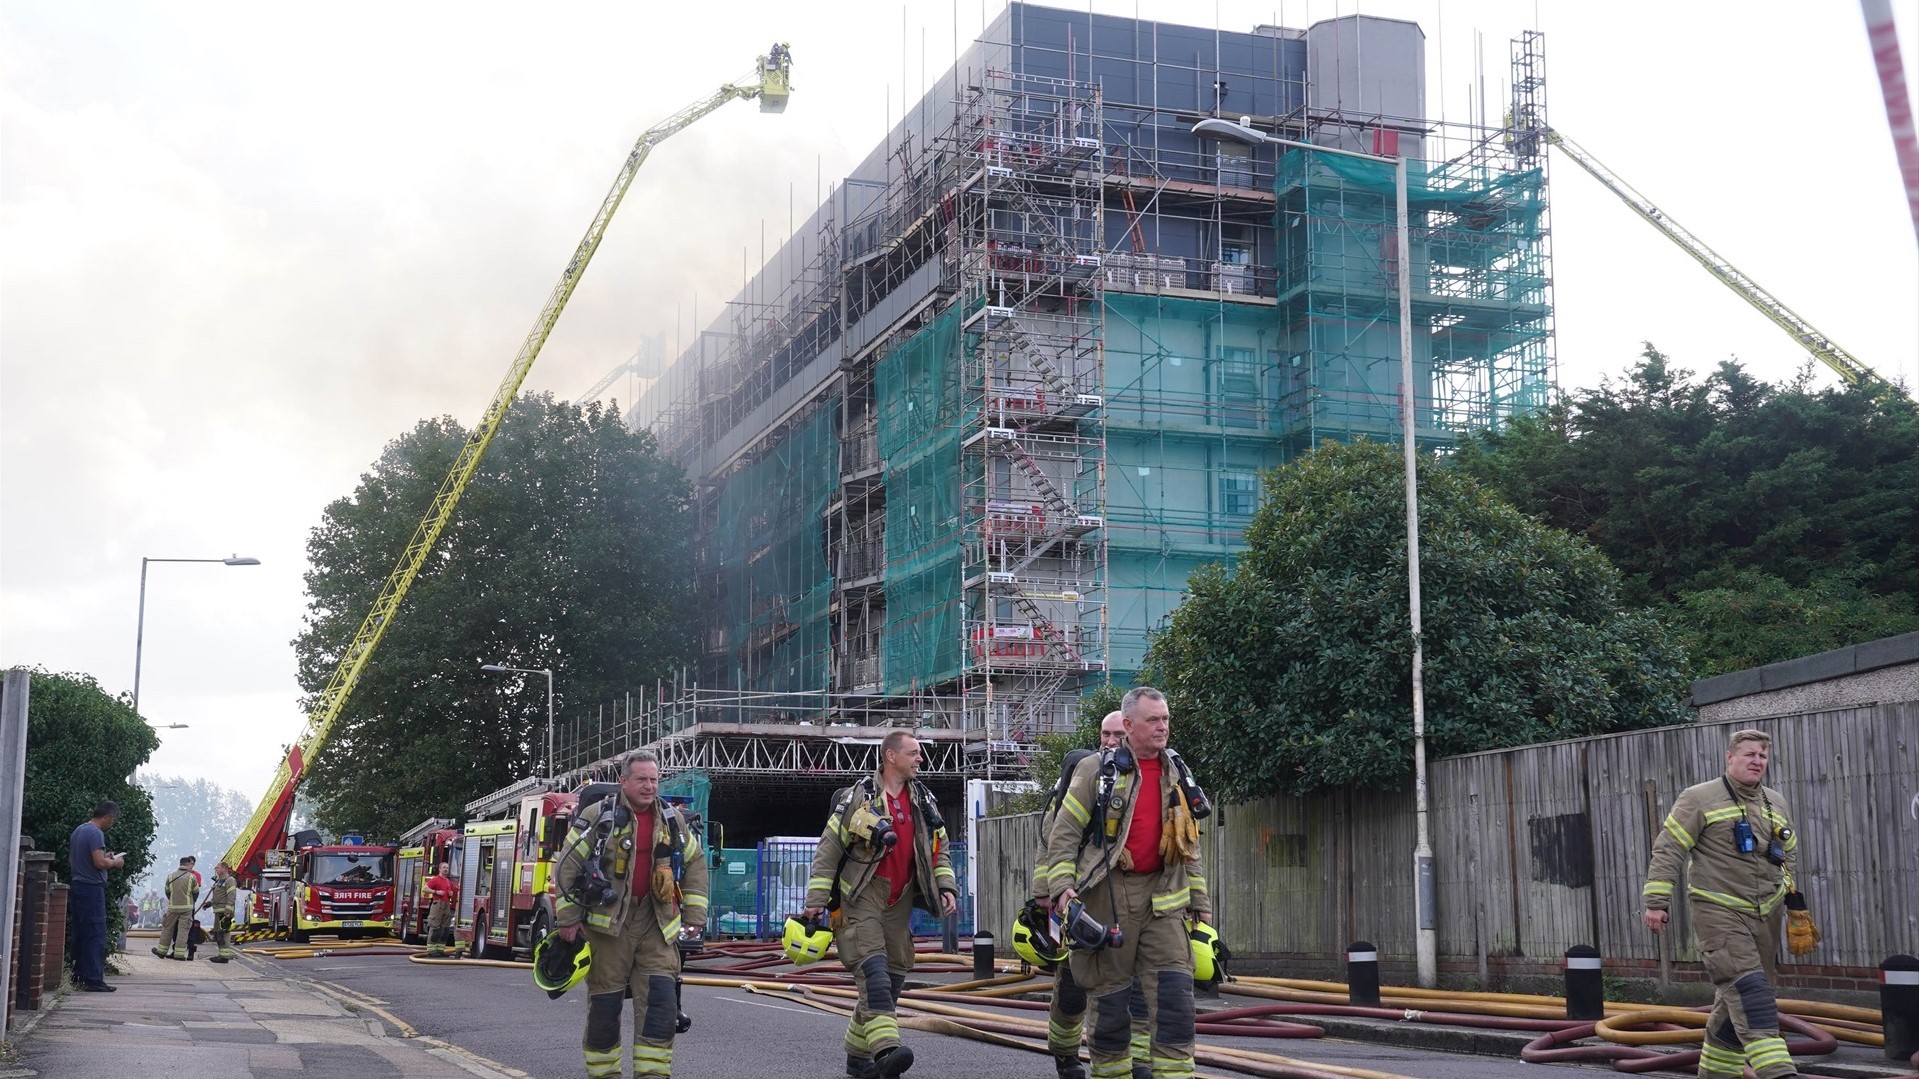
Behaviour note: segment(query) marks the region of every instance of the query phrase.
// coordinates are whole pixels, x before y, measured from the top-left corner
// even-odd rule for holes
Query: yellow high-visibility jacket
[[[808,883],[806,906],[823,908],[829,905],[836,872],[839,876],[841,901],[859,896],[876,875],[880,854],[864,836],[854,835],[848,821],[862,804],[878,817],[890,816],[879,778],[870,777],[836,792],[829,818],[818,843]],[[957,899],[959,890],[952,864],[945,827],[933,827],[920,808],[922,799],[930,803],[933,795],[915,780],[909,784],[913,828],[915,904],[933,915],[941,914],[938,898],[940,892],[952,892]]]
[[[676,808],[656,799],[653,806],[655,851],[645,858],[630,849],[636,832],[632,806],[627,806],[629,819],[615,827],[607,842],[604,868],[618,895],[607,904],[587,909],[572,898],[571,891],[592,858],[595,826],[612,799],[604,799],[581,809],[570,830],[556,866],[555,924],[561,928],[582,922],[595,931],[612,934],[622,931],[632,905],[633,875],[640,864],[653,864],[662,845],[670,846],[677,827],[682,865],[679,902],[662,902],[656,895],[654,907],[660,931],[668,942],[677,942],[682,927],[689,922],[704,930],[708,905],[709,874],[703,845]],[[643,893],[651,889],[651,882],[642,882]]]
[[[1115,870],[1128,868],[1124,843],[1135,812],[1160,812],[1162,830],[1175,826],[1172,798],[1185,799],[1178,785],[1178,770],[1170,759],[1163,762],[1159,790],[1142,798],[1136,770],[1117,774],[1113,780],[1114,805],[1110,818],[1115,827],[1110,837],[1099,836],[1093,817],[1105,754],[1084,758],[1075,769],[1069,789],[1048,828],[1044,877],[1050,895],[1055,899],[1069,886],[1083,894]],[[1208,888],[1197,852],[1188,860],[1164,859],[1153,885],[1153,916],[1183,916],[1189,910],[1211,916]]]
[[[1798,839],[1786,802],[1777,790],[1759,785],[1746,785],[1724,776],[1689,787],[1680,794],[1654,840],[1647,879],[1641,893],[1648,910],[1670,909],[1681,867],[1687,868],[1689,896],[1761,918],[1770,914],[1793,887]],[[1735,840],[1735,823],[1743,816],[1752,827],[1755,841],[1752,853],[1740,853]],[[1786,861],[1775,867],[1766,857],[1767,845],[1777,828],[1792,830],[1781,842]]]

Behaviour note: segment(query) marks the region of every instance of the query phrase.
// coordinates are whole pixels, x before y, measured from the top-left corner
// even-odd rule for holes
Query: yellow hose
[[[1702,1012],[1674,1007],[1644,1007],[1626,1014],[1609,1016],[1596,1024],[1595,1036],[1614,1043],[1633,1046],[1695,1044],[1702,1043],[1708,1015]],[[1630,1029],[1656,1023],[1672,1024],[1692,1028],[1673,1031],[1657,1031]]]
[[[408,957],[410,962],[428,966],[463,966],[496,967],[523,969],[532,969],[532,962],[466,958],[428,958],[421,954],[415,954]]]

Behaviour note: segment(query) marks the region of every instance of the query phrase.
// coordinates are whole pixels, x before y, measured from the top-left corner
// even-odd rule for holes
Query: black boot
[[[914,1063],[914,1055],[911,1049],[903,1045],[897,1045],[878,1054],[875,1058],[875,1075],[882,1079],[893,1079],[907,1071]]]
[[[1087,1079],[1088,1073],[1087,1069],[1076,1055],[1069,1056],[1055,1055],[1057,1079]]]
[[[846,1075],[851,1079],[875,1079],[877,1072],[874,1062],[869,1058],[857,1057],[849,1053],[846,1059]]]
[[[1131,1070],[1131,1079],[1152,1079],[1151,1069],[1150,1065],[1135,1061],[1132,1065]]]

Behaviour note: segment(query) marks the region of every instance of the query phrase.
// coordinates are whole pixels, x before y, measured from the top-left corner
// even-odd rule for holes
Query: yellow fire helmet
[[[796,915],[786,918],[782,943],[783,950],[790,962],[797,966],[804,966],[817,961],[824,957],[833,940],[833,933],[818,918],[808,919]]]
[[[1036,902],[1029,901],[1026,907],[1014,918],[1011,936],[1013,950],[1022,961],[1043,972],[1049,972],[1067,959],[1068,949],[1053,932],[1047,912],[1039,908]]]
[[[576,940],[566,940],[556,933],[549,933],[539,941],[533,952],[533,975],[536,986],[546,991],[550,998],[556,999],[585,979],[590,968],[592,959],[590,946],[582,933]]]
[[[1189,938],[1194,964],[1194,983],[1208,983],[1216,981],[1221,973],[1219,961],[1222,948],[1217,930],[1208,923],[1194,921],[1189,930]]]

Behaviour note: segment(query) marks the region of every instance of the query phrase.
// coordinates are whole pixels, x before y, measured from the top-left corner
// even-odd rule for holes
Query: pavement
[[[0,1079],[125,1079],[141,1075],[178,1075],[206,1079],[288,1079],[310,1073],[381,1079],[518,1079],[434,1038],[406,1038],[349,994],[334,995],[270,969],[271,960],[244,957],[226,964],[213,964],[204,956],[191,963],[166,960],[141,952],[113,956],[112,963],[127,973],[108,978],[116,993],[68,992],[31,1027],[14,1033],[15,1061],[0,1065]]]

